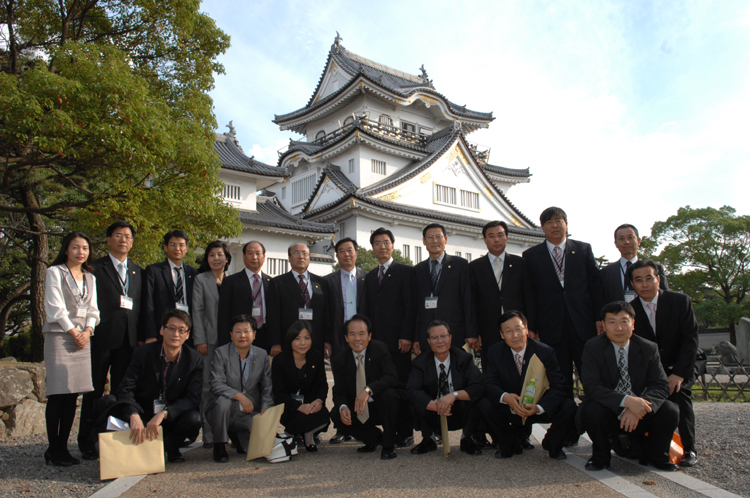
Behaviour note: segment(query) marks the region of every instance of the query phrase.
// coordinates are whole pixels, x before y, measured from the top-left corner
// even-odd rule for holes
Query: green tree
[[[663,247],[656,259],[662,263],[669,277],[670,287],[691,296],[695,304],[696,317],[703,322],[729,326],[730,330],[730,341],[736,344],[735,325],[742,316],[747,316],[750,311],[750,304],[746,298],[750,285],[750,216],[738,216],[732,207],[727,206],[717,209],[709,207],[697,209],[687,206],[679,209],[677,214],[654,224],[647,247],[652,253],[655,247]]]
[[[360,269],[368,272],[378,266],[378,261],[373,251],[369,249],[366,249],[360,246],[357,255],[356,267]],[[401,263],[410,266],[414,266],[412,261],[408,258],[403,257],[400,250],[397,249],[393,251],[392,256],[395,262]],[[333,271],[340,270],[340,266],[337,262],[333,267]]]
[[[199,0],[4,0],[0,12],[0,29],[5,31],[7,41],[0,54],[0,212],[7,216],[23,216],[23,223],[0,225],[1,234],[25,253],[32,324],[32,355],[36,361],[42,358],[44,311],[44,272],[61,234],[75,228],[97,236],[93,242],[101,244],[104,228],[116,219],[129,219],[138,229],[134,258],[145,264],[163,258],[157,241],[164,232],[179,226],[198,242],[240,234],[236,212],[220,200],[219,161],[213,150],[215,120],[208,91],[212,89],[214,73],[224,72],[216,58],[228,49],[229,39],[208,16],[199,12]]]

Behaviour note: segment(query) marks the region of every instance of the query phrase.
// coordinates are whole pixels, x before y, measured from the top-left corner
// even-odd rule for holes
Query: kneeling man
[[[439,416],[446,416],[449,430],[463,429],[460,445],[460,450],[471,455],[480,455],[481,451],[472,440],[475,424],[474,410],[484,391],[481,381],[481,373],[475,364],[472,356],[461,349],[451,346],[452,337],[449,324],[441,320],[435,320],[428,325],[427,340],[430,347],[430,351],[417,357],[413,362],[407,385],[407,397],[412,406],[418,426],[422,433],[422,441],[411,450],[411,454],[423,454],[438,449],[434,435],[441,432]]]
[[[230,343],[216,348],[211,366],[210,385],[211,390],[205,413],[213,431],[214,439],[213,457],[216,462],[223,463],[228,461],[226,446],[230,432],[236,434],[238,454],[246,454],[252,424],[253,416],[264,413],[267,408],[273,407],[272,385],[270,364],[266,350],[252,345],[256,335],[257,325],[256,319],[249,315],[238,315],[230,321]]]
[[[643,456],[640,463],[650,463],[660,470],[674,471],[678,467],[669,461],[669,448],[672,436],[678,424],[679,412],[677,405],[667,400],[669,393],[669,382],[662,367],[657,344],[633,335],[635,311],[631,305],[622,301],[615,301],[604,306],[601,313],[605,333],[591,339],[586,343],[583,353],[582,381],[587,400],[581,405],[581,421],[593,444],[592,456],[586,464],[586,470],[600,470],[610,465],[611,451],[610,436],[625,433],[641,436],[648,433],[642,440]]]

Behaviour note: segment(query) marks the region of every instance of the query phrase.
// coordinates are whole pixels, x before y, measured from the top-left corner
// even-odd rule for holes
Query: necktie
[[[257,306],[260,307],[260,314],[257,318],[257,326],[260,327],[264,324],[263,305],[263,299],[261,289],[260,275],[254,274],[252,289],[253,297],[253,306]]]
[[[448,376],[444,364],[440,364],[439,385],[439,391],[442,396],[447,395],[449,392]]]
[[[382,265],[380,265],[379,270],[378,281],[379,285],[382,284],[382,281],[384,277],[385,271],[385,267]]]
[[[344,294],[345,316],[345,320],[349,319],[356,314],[356,289],[353,275],[349,274],[345,282],[346,284],[346,288]]]
[[[514,354],[515,358],[515,361],[516,365],[519,375],[523,374],[522,373],[523,367],[523,360],[520,354],[516,353]]]
[[[127,294],[129,290],[129,281],[127,277],[127,271],[124,263],[120,262],[118,265],[118,271],[125,294]]]
[[[358,363],[356,375],[356,392],[359,393],[365,388],[366,384],[365,366],[363,359],[364,357],[361,353],[356,356]],[[369,408],[368,403],[365,403],[365,410],[361,413],[356,416],[363,425],[369,418]]]
[[[493,262],[493,269],[496,281],[498,285],[498,288],[501,288],[501,284],[503,272],[503,263],[499,258],[495,258]]]
[[[433,292],[436,287],[438,279],[437,264],[437,260],[433,259],[431,259],[431,278],[432,288]]]
[[[618,353],[618,367],[620,374],[620,378],[615,389],[618,392],[625,395],[633,395],[629,373],[625,355],[625,348],[620,346]]]
[[[305,302],[305,307],[308,308],[310,307],[310,296],[308,291],[308,287],[304,275],[299,275],[299,284],[300,290],[304,298]]]
[[[183,285],[183,280],[181,274],[182,267],[175,267],[174,269],[176,273],[175,294],[175,303],[182,303],[184,298]]]
[[[646,303],[648,310],[649,320],[654,333],[656,333],[656,324],[655,320],[656,310],[656,303]]]
[[[628,271],[630,267],[632,264],[632,262],[628,260],[626,263],[626,269],[624,277],[623,276],[624,282],[624,291],[633,291],[633,289],[628,275]]]
[[[555,267],[558,278],[560,282],[564,282],[564,270],[562,257],[562,253],[561,249],[556,245],[553,250],[553,254],[555,261]]]

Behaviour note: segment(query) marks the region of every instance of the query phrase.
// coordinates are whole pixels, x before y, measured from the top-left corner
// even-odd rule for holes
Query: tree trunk
[[[19,287],[10,292],[8,296],[0,303],[0,350],[3,346],[6,332],[7,319],[14,305],[24,299],[23,295],[30,285],[29,282],[25,282]]]
[[[49,249],[45,223],[41,215],[29,211],[27,218],[31,230],[35,233],[32,237],[32,245],[28,262],[30,269],[30,308],[32,325],[31,330],[31,354],[33,362],[41,362],[44,358],[44,336],[42,330],[46,319],[44,306],[45,300],[45,280]],[[24,186],[21,195],[24,207],[35,208],[40,208],[39,201],[30,187]]]

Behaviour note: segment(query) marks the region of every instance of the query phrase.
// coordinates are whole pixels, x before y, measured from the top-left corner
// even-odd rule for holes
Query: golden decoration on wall
[[[427,182],[431,179],[431,175],[429,172],[420,177],[420,182],[423,184]]]
[[[494,195],[493,194],[488,187],[485,186],[484,189],[486,194],[489,198],[494,199]]]
[[[427,96],[422,95],[418,98],[423,101],[432,104],[436,104],[439,102],[435,99]]]
[[[391,201],[398,198],[403,197],[397,192],[399,191],[396,191],[389,194],[387,194],[378,198],[378,199],[387,201]]]
[[[523,226],[523,225],[520,220],[518,220],[515,216],[511,215],[510,217],[513,222],[518,226]]]
[[[466,157],[457,144],[446,156],[448,163],[452,162],[454,158],[459,157],[463,163],[464,166],[470,163],[469,162]]]

